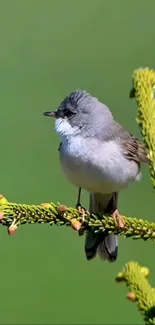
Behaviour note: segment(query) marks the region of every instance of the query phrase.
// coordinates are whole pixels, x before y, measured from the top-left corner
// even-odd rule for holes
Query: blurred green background
[[[140,136],[136,121],[136,102],[128,99],[133,70],[141,66],[155,67],[154,19],[155,1],[138,0],[134,1],[112,0],[0,0],[0,110],[1,132],[1,153],[0,164],[1,170],[0,191],[11,201],[22,203],[38,203],[52,201],[57,201],[71,206],[75,205],[77,191],[65,178],[60,168],[57,149],[60,141],[55,133],[53,121],[43,117],[42,112],[55,108],[70,91],[77,88],[86,89],[110,107],[116,119],[137,136]],[[151,268],[151,281],[155,286],[155,245],[152,241],[147,243],[120,238],[119,257],[116,264],[101,263],[98,258],[91,262],[86,261],[84,253],[84,238],[67,228],[51,227],[47,225],[23,225],[14,237],[7,236],[6,228],[0,227],[0,262],[1,266],[0,297],[0,324],[104,324],[141,324],[142,320],[134,304],[129,303],[125,298],[127,290],[123,284],[116,284],[114,278],[126,261],[135,260]],[[123,192],[120,197],[119,208],[122,213],[128,216],[147,218],[154,221],[155,197],[150,181],[148,170],[145,166],[142,181]],[[84,193],[82,203],[87,206],[88,195]]]

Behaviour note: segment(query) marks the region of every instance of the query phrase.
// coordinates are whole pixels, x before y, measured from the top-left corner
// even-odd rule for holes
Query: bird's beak
[[[54,111],[50,112],[44,112],[43,115],[50,117],[56,118],[56,112]]]

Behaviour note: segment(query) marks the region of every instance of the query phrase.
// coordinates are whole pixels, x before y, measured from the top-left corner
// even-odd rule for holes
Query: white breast
[[[99,142],[95,138],[88,139],[84,139],[80,136],[72,136],[62,140],[62,144],[60,152],[60,159],[61,165],[66,176],[75,186],[83,188],[91,192],[110,193],[121,189],[127,187],[128,183],[139,180],[140,176],[138,165],[133,161],[127,160],[123,155],[120,147],[117,143],[113,141],[105,142]]]

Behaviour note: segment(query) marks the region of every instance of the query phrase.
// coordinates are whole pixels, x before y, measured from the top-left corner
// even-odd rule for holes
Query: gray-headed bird
[[[86,91],[75,90],[63,100],[56,111],[52,112],[45,112],[44,115],[56,118],[55,125],[56,131],[61,139],[61,143],[59,151],[61,166],[68,180],[78,188],[79,188],[79,194],[82,188],[89,192],[92,200],[95,211],[99,211],[111,215],[118,220],[120,226],[124,226],[122,218],[117,209],[118,195],[120,191],[127,187],[129,183],[132,183],[140,180],[141,173],[140,168],[142,163],[149,163],[144,145],[139,142],[139,140],[123,128],[120,124],[115,121],[109,108]],[[91,229],[86,232],[85,249],[86,257],[89,260],[96,256],[97,252],[101,260],[116,261],[118,253],[118,239],[116,234],[96,233]]]

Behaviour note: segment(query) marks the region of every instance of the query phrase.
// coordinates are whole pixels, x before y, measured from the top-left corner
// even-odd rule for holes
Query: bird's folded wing
[[[124,156],[128,159],[131,160],[133,160],[138,163],[150,163],[150,161],[147,155],[146,149],[144,145],[145,144],[140,143],[138,139],[136,137],[129,133],[129,136],[125,139],[121,139],[121,144],[123,151]]]

